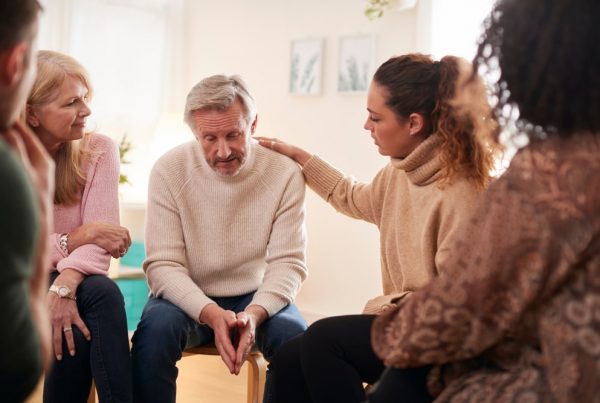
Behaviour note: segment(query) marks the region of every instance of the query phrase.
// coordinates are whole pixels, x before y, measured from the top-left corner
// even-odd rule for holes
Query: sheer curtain
[[[430,53],[437,59],[449,54],[463,57],[471,62],[477,49],[477,42],[483,31],[483,24],[484,20],[490,12],[496,0],[429,0],[431,4],[430,15],[431,20]],[[508,142],[509,131],[505,128],[500,138],[506,147],[503,154],[496,164],[493,175],[498,176],[505,171],[518,148],[526,144],[522,137],[512,138]]]
[[[182,109],[183,99],[181,84],[184,80],[184,0],[47,0],[43,3],[45,10],[40,24],[39,48],[57,50],[74,56],[89,70],[94,88],[94,95],[89,127],[95,131],[107,134],[118,142],[125,134],[134,147],[127,157],[131,164],[122,166],[122,170],[129,178],[131,185],[122,186],[122,194],[125,201],[144,201],[149,169],[145,156],[152,145],[155,130],[162,117]]]

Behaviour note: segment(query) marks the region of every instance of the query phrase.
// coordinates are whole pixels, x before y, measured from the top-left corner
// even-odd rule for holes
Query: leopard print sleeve
[[[597,222],[597,208],[589,197],[585,200],[577,194],[589,183],[599,183],[593,178],[593,168],[598,169],[598,158],[586,162],[563,158],[559,152],[539,152],[534,149],[523,151],[514,159],[510,169],[487,190],[473,216],[463,228],[453,254],[446,262],[447,267],[439,271],[443,274],[425,287],[406,298],[395,308],[385,313],[375,321],[372,331],[372,342],[375,352],[389,366],[414,366],[445,363],[474,357],[506,338],[520,338],[519,332],[536,343],[538,317],[545,301],[549,300],[559,286],[564,283],[592,240],[595,226],[588,218],[595,213]],[[573,186],[582,186],[575,192]]]

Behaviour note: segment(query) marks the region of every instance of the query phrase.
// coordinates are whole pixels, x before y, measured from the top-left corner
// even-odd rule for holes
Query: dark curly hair
[[[484,24],[485,30],[480,39],[477,53],[473,61],[474,71],[493,77],[493,104],[495,117],[504,128],[514,122],[518,131],[532,137],[550,135],[567,136],[576,132],[600,132],[600,0],[499,0]]]
[[[425,123],[423,131],[427,134],[436,133],[443,139],[440,152],[440,158],[443,163],[441,185],[448,183],[457,175],[469,178],[482,188],[490,182],[490,173],[494,162],[492,150],[485,146],[476,133],[478,125],[473,114],[466,113],[455,105],[454,101],[460,81],[461,60],[464,67],[470,67],[466,61],[453,56],[447,56],[436,62],[429,56],[421,54],[408,54],[391,58],[380,66],[373,77],[374,82],[386,89],[388,94],[386,103],[393,110],[400,120],[404,120],[412,113],[419,113],[424,119]],[[485,97],[480,97],[479,101],[488,105]],[[467,80],[471,74],[466,74]]]

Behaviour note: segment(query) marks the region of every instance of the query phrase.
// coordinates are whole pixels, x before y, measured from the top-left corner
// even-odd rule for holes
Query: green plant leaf
[[[389,0],[366,0],[367,4],[368,4],[364,12],[365,16],[372,21],[379,18],[383,16],[385,10],[389,8],[391,1]]]
[[[364,13],[365,13],[366,17],[371,21],[375,20],[383,16],[383,11],[379,9],[371,8],[367,8]]]
[[[127,138],[126,132],[121,139],[118,145],[119,155],[121,165],[129,164],[131,162],[126,159],[127,154],[133,149],[131,142]],[[126,184],[132,185],[128,178],[126,174],[120,173],[119,180],[119,185]]]

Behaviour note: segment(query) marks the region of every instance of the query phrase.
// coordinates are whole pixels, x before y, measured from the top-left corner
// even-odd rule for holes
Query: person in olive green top
[[[0,275],[0,319],[2,326],[0,341],[3,351],[0,357],[0,389],[3,402],[22,402],[33,390],[49,357],[50,334],[45,304],[47,279],[46,268],[46,235],[51,223],[51,198],[53,187],[54,166],[38,141],[17,119],[35,76],[35,39],[37,35],[38,16],[42,6],[35,0],[0,0],[0,182],[2,189],[0,200],[0,260],[2,267]]]

